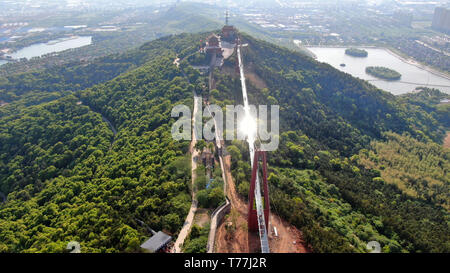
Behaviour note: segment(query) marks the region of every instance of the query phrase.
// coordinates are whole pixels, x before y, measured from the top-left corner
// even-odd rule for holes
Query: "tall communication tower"
[[[228,26],[229,24],[229,12],[230,11],[226,10],[225,17],[225,25]]]

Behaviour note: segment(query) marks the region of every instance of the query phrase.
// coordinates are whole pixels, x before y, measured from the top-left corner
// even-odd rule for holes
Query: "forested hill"
[[[123,55],[109,56],[110,59],[121,58],[122,62],[132,65],[137,53],[152,54],[152,50],[158,51],[146,63],[112,80],[61,98],[54,101],[26,107],[13,102],[7,106],[0,121],[0,190],[7,195],[7,202],[0,204],[0,252],[64,252],[68,242],[73,240],[81,243],[83,252],[95,252],[140,251],[139,245],[151,235],[146,227],[139,224],[140,219],[155,230],[163,230],[174,235],[181,228],[190,205],[190,161],[186,156],[189,142],[174,142],[169,131],[174,120],[170,116],[171,108],[177,104],[192,105],[192,96],[198,75],[188,69],[183,73],[191,76],[191,85],[173,62],[177,54],[192,46],[188,38],[180,36],[160,40],[144,46],[138,51],[129,53],[130,59],[126,59]],[[44,82],[55,92],[68,92],[60,82],[72,84],[77,73],[55,74],[55,81],[46,81],[49,71],[28,74],[32,79],[27,85],[30,89],[24,88],[19,79],[10,82],[16,89],[7,89],[26,101],[35,102],[34,88]],[[109,76],[118,73],[115,66],[99,62],[95,65],[107,70]],[[114,136],[107,123],[103,122],[101,115],[108,117],[118,130],[118,135]],[[177,50],[168,50],[168,39]],[[177,45],[177,41],[186,42],[185,46]],[[67,71],[68,67],[60,67],[58,71]],[[81,66],[76,69],[91,69]]]
[[[115,54],[95,59],[91,62],[86,63],[82,62],[76,62],[61,66],[55,66],[45,70],[16,74],[5,77],[0,77],[0,100],[7,102],[19,102],[19,105],[30,105],[52,100],[59,96],[73,92],[85,89],[94,85],[108,81],[125,72],[134,69],[159,56],[170,54],[174,55],[179,54],[182,58],[182,55],[199,48],[201,38],[206,34],[181,34],[176,36],[168,36],[148,43],[136,49],[119,54]],[[15,104],[0,108],[0,115],[8,111],[17,108]]]
[[[107,56],[88,63],[75,63],[0,79],[0,99],[10,103],[0,108],[0,191],[7,195],[7,202],[0,204],[0,252],[62,252],[71,240],[79,241],[86,252],[139,251],[139,244],[151,234],[137,222],[142,219],[149,227],[176,235],[183,223],[189,208],[190,161],[187,156],[189,141],[175,142],[170,135],[171,124],[170,111],[175,104],[192,105],[193,90],[202,93],[207,81],[184,60],[178,68],[173,61],[196,53],[207,33],[170,36],[153,41],[126,53]],[[250,45],[243,52],[249,78],[249,99],[251,104],[280,104],[281,128],[280,150],[269,154],[272,208],[284,218],[299,227],[315,252],[364,252],[367,241],[376,240],[381,243],[385,252],[449,252],[448,205],[448,151],[440,146],[447,124],[448,110],[435,103],[446,96],[435,90],[423,90],[428,94],[397,97],[305,56],[243,34],[242,39]],[[211,101],[221,105],[241,103],[239,79],[232,71],[235,60],[233,55],[216,74],[217,88],[210,93]],[[244,196],[249,177],[247,153],[239,142],[229,143],[236,182]],[[403,181],[407,163],[394,160],[403,156],[419,162],[413,166],[432,166],[434,174],[425,180],[420,180],[420,172]],[[118,132],[115,136],[101,116],[110,120]],[[418,145],[417,149],[397,149],[405,144]],[[426,160],[441,156],[443,161],[435,164]],[[396,152],[395,156],[382,156],[387,149]],[[428,147],[432,147],[432,155],[427,156]]]
[[[367,241],[375,240],[380,242],[385,252],[431,252],[450,251],[448,240],[450,233],[447,223],[449,194],[449,151],[441,146],[447,125],[445,118],[449,116],[449,110],[438,105],[439,100],[450,97],[436,90],[425,89],[417,94],[399,97],[378,89],[372,85],[305,56],[253,38],[243,34],[243,43],[248,43],[248,47],[242,51],[247,69],[249,101],[254,104],[280,105],[281,142],[278,151],[269,153],[271,194],[273,209],[302,230],[308,243],[318,252],[353,252],[365,251]],[[217,89],[212,92],[213,102],[220,104],[242,103],[239,93],[239,78],[233,73],[217,74]],[[233,163],[235,180],[244,196],[250,179],[243,146],[233,141],[230,150],[236,157]],[[225,65],[225,71],[232,71],[236,60],[230,59]],[[421,180],[421,175],[428,172],[429,177]],[[391,156],[383,155],[384,151],[391,151]],[[241,149],[242,158],[235,152]],[[411,145],[402,149],[395,149],[400,146]]]

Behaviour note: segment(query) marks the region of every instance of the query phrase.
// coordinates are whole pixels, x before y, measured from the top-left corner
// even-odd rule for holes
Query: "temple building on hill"
[[[232,26],[225,25],[222,29],[222,39],[228,42],[233,43],[234,43],[235,40],[237,36],[236,35],[236,29]]]
[[[227,10],[226,15],[226,20],[225,25],[222,29],[222,40],[223,40],[230,43],[234,43],[237,37],[237,32],[234,26],[229,25],[229,14]]]
[[[217,54],[217,56],[221,56],[222,52],[222,50],[220,44],[220,37],[215,34],[211,34],[207,39],[207,45],[205,48],[207,54]]]

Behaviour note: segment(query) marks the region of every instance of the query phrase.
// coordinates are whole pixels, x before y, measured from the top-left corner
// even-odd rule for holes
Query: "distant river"
[[[390,92],[396,95],[410,92],[419,86],[427,86],[431,88],[435,88],[450,94],[450,79],[433,73],[406,62],[391,53],[385,49],[377,48],[364,48],[368,53],[368,57],[364,58],[353,57],[345,54],[345,48],[325,47],[308,47],[308,49],[316,55],[318,61],[327,63],[340,70],[354,76],[368,81],[379,88]],[[398,81],[387,81],[379,79],[365,73],[366,66],[384,66],[395,70],[402,74],[402,78]],[[339,66],[345,63],[345,67]]]
[[[53,40],[46,43],[40,43],[31,45],[27,47],[21,49],[9,55],[14,59],[26,58],[29,59],[33,57],[41,56],[49,53],[58,52],[73,48],[76,48],[92,44],[92,36],[74,36],[76,37]]]

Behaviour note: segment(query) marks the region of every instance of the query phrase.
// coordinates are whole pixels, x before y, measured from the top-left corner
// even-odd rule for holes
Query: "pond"
[[[363,58],[359,57],[353,57],[345,54],[345,48],[333,47],[308,47],[308,49],[316,55],[318,61],[327,63],[340,70],[354,76],[368,81],[379,88],[390,92],[396,95],[410,92],[419,86],[426,86],[430,88],[435,88],[450,94],[450,78],[431,72],[430,69],[425,69],[405,61],[398,56],[387,50],[382,48],[369,48],[359,47],[365,49],[368,53],[368,57]],[[389,81],[380,79],[367,74],[364,69],[368,66],[383,66],[394,70],[402,74],[401,79],[396,81]]]

